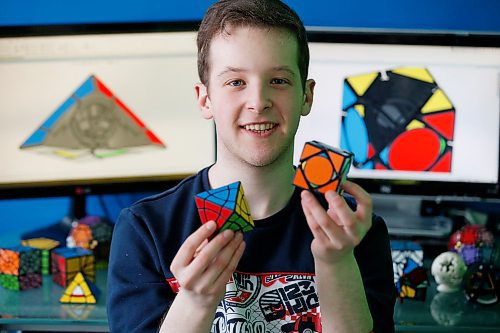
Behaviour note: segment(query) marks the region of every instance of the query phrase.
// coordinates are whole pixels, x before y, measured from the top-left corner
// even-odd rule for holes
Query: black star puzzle
[[[254,223],[250,213],[248,204],[244,196],[244,192],[240,181],[225,186],[203,192],[196,195],[195,200],[199,215],[203,224],[212,220],[216,222],[219,232],[228,229],[235,231],[247,232],[254,228]]]
[[[300,159],[300,163],[297,167],[293,183],[295,185],[302,188],[323,193],[332,190],[341,193],[341,184],[346,178],[350,168],[353,158],[353,154],[347,151],[327,145],[318,141],[311,141],[305,143]]]

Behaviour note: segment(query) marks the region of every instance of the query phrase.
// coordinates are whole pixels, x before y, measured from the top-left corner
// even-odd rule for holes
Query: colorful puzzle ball
[[[456,231],[449,237],[448,248],[451,251],[457,252],[464,260],[467,266],[477,263],[488,263],[492,261],[493,253],[495,249],[495,240],[493,234],[489,231],[488,231],[484,225],[472,224],[468,224]]]
[[[293,184],[299,187],[310,190],[316,191],[322,193],[332,190],[342,194],[341,184],[347,177],[353,158],[353,154],[342,149],[333,147],[318,141],[311,141],[305,143],[300,159],[300,162],[296,169],[296,172],[293,180]]]
[[[500,295],[500,276],[498,272],[491,263],[486,264],[482,263],[473,263],[468,269],[464,277],[464,289],[467,300],[473,302],[483,305],[492,305],[498,302]]]

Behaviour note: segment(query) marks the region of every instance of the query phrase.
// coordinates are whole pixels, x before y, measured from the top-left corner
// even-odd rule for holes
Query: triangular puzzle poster
[[[90,75],[81,86],[76,89],[71,96],[42,123],[19,148],[33,150],[43,153],[48,153],[71,159],[90,154],[100,158],[109,157],[124,154],[128,152],[146,148],[165,148],[165,144],[118,98],[95,75]]]
[[[346,77],[344,81],[342,126],[341,131],[341,147],[354,153],[353,167],[365,169],[429,172],[451,172],[455,115],[455,108],[445,93],[426,68],[411,68],[403,67],[390,70]]]

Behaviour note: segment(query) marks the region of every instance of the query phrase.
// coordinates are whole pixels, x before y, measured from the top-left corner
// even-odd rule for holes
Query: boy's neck
[[[218,161],[209,169],[209,180],[212,188],[220,187],[236,181],[241,181],[244,191],[245,197],[248,202],[252,217],[257,220],[268,217],[276,213],[286,206],[292,195],[294,190],[292,183],[294,172],[292,161],[281,162],[279,166],[275,163],[267,166],[258,167],[239,163],[236,166],[229,162],[222,162]]]

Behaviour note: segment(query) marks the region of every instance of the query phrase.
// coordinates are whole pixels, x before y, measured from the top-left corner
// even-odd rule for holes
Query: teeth
[[[271,123],[268,123],[264,124],[252,124],[246,125],[243,127],[247,130],[254,131],[264,131],[272,129],[275,125]]]

